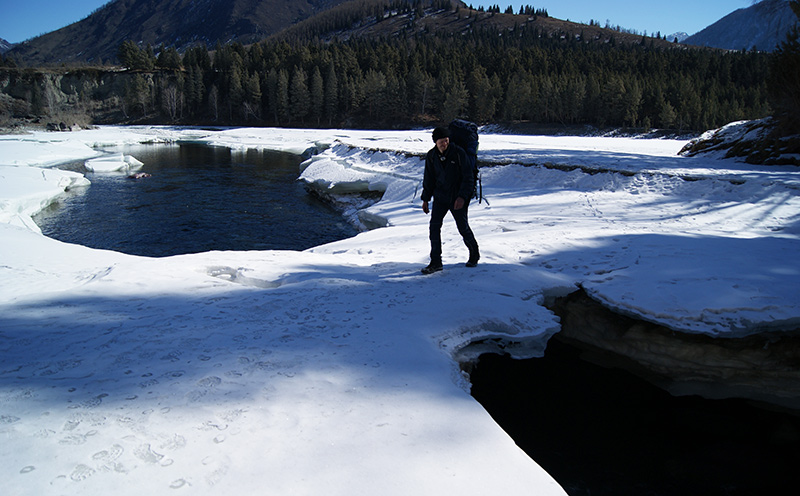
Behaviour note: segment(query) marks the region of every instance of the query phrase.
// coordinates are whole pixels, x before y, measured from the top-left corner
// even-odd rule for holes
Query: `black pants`
[[[461,235],[472,256],[473,250],[477,250],[477,243],[473,233],[468,224],[468,201],[461,209],[457,210],[452,209],[452,205],[446,203],[434,201],[431,210],[430,230],[431,252],[430,257],[432,262],[441,262],[442,256],[441,230],[444,218],[449,210],[455,220],[458,231]]]

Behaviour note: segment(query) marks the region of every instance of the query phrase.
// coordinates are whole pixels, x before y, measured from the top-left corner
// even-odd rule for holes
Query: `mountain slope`
[[[121,41],[130,40],[145,46],[149,44],[155,47],[161,44],[181,48],[196,42],[204,42],[213,46],[217,41],[224,42],[232,41],[253,42],[346,0],[115,0],[105,5],[83,20],[17,45],[9,53],[27,65],[56,64],[74,62],[96,62],[113,58]]]
[[[4,39],[0,38],[0,54],[3,54],[9,50],[13,47],[13,44]]]
[[[414,9],[388,9],[379,19],[374,15],[364,15],[361,6],[370,0],[351,0],[291,26],[272,36],[272,38],[299,42],[343,40],[351,38],[375,38],[390,39],[395,37],[422,36],[428,33],[445,33],[465,35],[487,29],[496,32],[501,36],[505,33],[536,32],[538,36],[583,42],[632,44],[649,43],[659,47],[672,47],[671,42],[657,38],[645,38],[641,35],[628,33],[593,25],[582,24],[542,15],[492,13],[470,9],[461,1],[455,10],[440,8],[435,0],[432,5],[419,12]],[[378,4],[382,0],[372,0]]]
[[[684,44],[703,46],[734,50],[749,50],[754,48],[766,51],[773,51],[779,42],[784,41],[789,30],[796,20],[787,0],[765,0],[747,8],[739,9],[724,17],[710,26],[684,40]]]
[[[640,43],[643,36],[561,20],[543,15],[495,14],[468,9],[464,2],[452,2],[460,7],[454,11],[443,7],[452,5],[446,0],[425,0],[424,15],[413,13],[402,14],[406,9],[388,0],[114,0],[81,21],[14,46],[8,53],[18,62],[26,66],[58,65],[65,63],[99,63],[116,59],[117,48],[123,41],[131,40],[143,47],[149,44],[156,48],[162,44],[175,47],[180,51],[194,43],[205,42],[211,49],[218,41],[224,43],[235,41],[250,43],[272,36],[300,41],[342,39],[353,37],[379,37],[435,31],[445,31],[464,34],[484,28],[507,31],[521,27],[536,29],[544,36],[605,42]],[[647,42],[666,47],[667,41],[652,38]]]

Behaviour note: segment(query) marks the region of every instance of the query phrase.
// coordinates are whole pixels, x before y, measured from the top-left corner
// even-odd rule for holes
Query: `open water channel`
[[[606,369],[581,360],[577,350],[553,338],[544,358],[520,361],[487,354],[472,373],[473,394],[505,430],[572,495],[681,495],[737,495],[796,494],[800,487],[800,416],[758,408],[743,401],[713,401],[696,398],[675,398],[625,372]],[[35,219],[47,236],[71,243],[153,257],[218,250],[304,249],[355,235],[356,231],[336,212],[307,193],[297,178],[300,159],[293,155],[267,151],[232,152],[228,149],[194,145],[151,145],[123,149],[144,163],[143,171],[152,176],[133,180],[122,174],[86,174],[93,185],[70,196]],[[82,161],[65,168],[83,171]]]
[[[62,241],[136,255],[159,257],[216,250],[260,250],[279,249],[302,250],[355,235],[357,230],[345,221],[340,214],[307,193],[298,178],[301,159],[296,155],[271,151],[249,150],[245,152],[233,152],[228,148],[199,145],[141,145],[122,149],[126,155],[132,155],[145,164],[140,170],[151,176],[133,180],[123,173],[85,173],[92,184],[89,188],[80,189],[35,218],[45,235]],[[61,168],[85,172],[82,161]]]

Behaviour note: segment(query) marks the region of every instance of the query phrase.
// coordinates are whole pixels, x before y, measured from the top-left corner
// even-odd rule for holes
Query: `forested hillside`
[[[91,109],[96,122],[140,122],[298,126],[395,127],[446,121],[459,115],[480,123],[520,121],[554,124],[581,124],[702,131],[736,120],[763,117],[769,113],[766,85],[769,61],[768,54],[692,49],[641,36],[634,43],[617,41],[613,33],[605,38],[545,32],[534,24],[521,23],[511,28],[484,27],[455,32],[444,29],[411,30],[386,36],[332,36],[327,39],[275,38],[248,46],[235,44],[191,48],[181,55],[173,48],[142,48],[129,41],[120,46],[119,57],[128,70],[116,75],[116,85],[98,83],[110,73],[99,70],[88,72],[80,84],[62,85],[57,72],[4,69],[0,90],[8,94],[0,103],[0,112],[19,114],[47,114],[72,103]],[[409,1],[409,8],[372,11],[361,18],[384,22],[406,16],[406,23],[447,10],[434,7],[421,11]],[[20,87],[25,78],[31,82],[28,96],[7,89]],[[472,15],[470,9],[462,9],[461,16]],[[79,71],[71,70],[72,81]]]
[[[19,64],[27,66],[44,66],[96,64],[113,59],[117,46],[126,39],[145,47],[148,43],[156,47],[162,44],[182,50],[201,41],[213,45],[218,41],[252,43],[278,32],[293,24],[348,0],[114,0],[107,3],[82,20],[17,44],[9,53]]]

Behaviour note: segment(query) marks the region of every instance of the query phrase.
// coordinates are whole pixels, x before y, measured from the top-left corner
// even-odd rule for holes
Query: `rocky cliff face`
[[[126,74],[110,73],[106,71],[84,70],[60,73],[56,72],[25,71],[21,70],[1,70],[0,75],[0,92],[17,99],[35,99],[38,93],[52,89],[56,100],[61,103],[67,102],[79,98],[83,94],[92,96],[102,100],[108,98],[114,94],[120,94],[125,87]]]
[[[149,94],[156,92],[159,84],[173,76],[170,72],[156,73],[117,72],[92,69],[43,71],[17,68],[11,69],[0,69],[0,126],[7,127],[40,123],[65,121],[68,126],[75,124],[84,127],[93,123],[124,123],[126,113],[135,100],[130,93],[134,80],[139,79],[141,88]]]
[[[800,410],[800,328],[781,332],[769,332],[745,338],[718,338],[684,333],[658,325],[615,314],[590,298],[582,290],[556,300],[551,309],[561,318],[562,329],[557,336],[585,350],[585,358],[598,363],[626,369],[677,395],[695,394],[709,398],[721,398],[736,397],[756,400]]]

